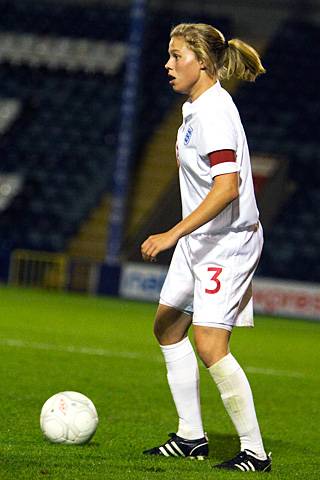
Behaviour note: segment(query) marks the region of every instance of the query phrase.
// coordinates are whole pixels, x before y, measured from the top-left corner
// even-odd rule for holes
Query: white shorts
[[[253,326],[252,278],[257,267],[263,246],[263,231],[260,223],[258,227],[242,231],[232,231],[215,235],[199,234],[186,236],[180,239],[174,252],[167,276],[160,294],[160,303],[192,315],[194,325],[223,328],[231,331],[233,326]]]

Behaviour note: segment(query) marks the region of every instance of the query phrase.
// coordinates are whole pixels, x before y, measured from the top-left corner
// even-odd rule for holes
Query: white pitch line
[[[298,372],[292,371],[279,370],[264,368],[253,367],[247,366],[249,367],[245,367],[246,372],[256,374],[258,374],[275,376],[286,377],[299,378],[303,378],[306,376],[303,374]]]
[[[118,358],[131,359],[139,359],[163,363],[162,357],[158,355],[152,356],[137,352],[115,351],[99,348],[94,348],[71,345],[58,345],[46,343],[30,342],[19,339],[10,339],[0,338],[0,345],[11,347],[32,349],[33,350],[38,350],[69,353],[97,356]],[[304,374],[298,372],[254,367],[248,366],[244,368],[246,372],[254,374],[295,378],[305,378]]]
[[[83,347],[79,346],[69,345],[64,345],[66,346],[45,343],[27,342],[22,340],[14,339],[0,339],[0,345],[6,345],[4,346],[23,348],[39,350],[82,354],[97,356],[114,357],[132,359],[145,359],[145,355],[134,352],[127,352],[115,351],[98,348]]]

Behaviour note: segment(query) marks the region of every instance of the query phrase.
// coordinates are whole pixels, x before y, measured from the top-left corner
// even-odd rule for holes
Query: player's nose
[[[168,72],[173,69],[172,68],[170,65],[170,61],[171,59],[169,58],[164,67],[167,71]]]

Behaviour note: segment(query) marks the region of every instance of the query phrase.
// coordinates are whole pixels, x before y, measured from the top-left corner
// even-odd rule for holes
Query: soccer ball
[[[96,409],[92,401],[87,397],[79,392],[69,391],[65,391],[56,394],[49,398],[43,405],[40,416],[40,426],[44,435],[50,442],[68,444],[83,444],[88,442],[93,436],[98,425],[98,417]]]

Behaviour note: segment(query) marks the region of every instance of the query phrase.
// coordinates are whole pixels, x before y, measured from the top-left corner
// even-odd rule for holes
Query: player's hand
[[[164,233],[152,235],[148,237],[146,241],[141,245],[141,253],[144,261],[156,262],[157,254],[172,247],[176,244],[179,239],[176,234],[170,230]]]

